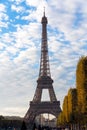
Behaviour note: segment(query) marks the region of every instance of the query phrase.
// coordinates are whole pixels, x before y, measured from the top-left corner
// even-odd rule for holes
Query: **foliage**
[[[68,96],[65,96],[63,104],[63,111],[64,109],[63,113],[65,122],[68,122]]]
[[[76,85],[78,97],[78,108],[81,112],[82,113],[87,113],[87,57],[81,57],[81,58],[78,63],[77,65],[76,76]]]
[[[4,120],[4,116],[0,115],[0,121],[3,120]]]
[[[13,128],[13,127],[16,128],[21,128],[22,120],[10,120],[6,119],[2,116],[3,117],[0,121],[0,128],[2,128],[6,129],[10,127]]]
[[[63,103],[63,110],[58,117],[57,124],[58,125],[62,124],[63,125],[67,123],[67,124],[72,123],[80,123],[85,125],[86,123],[87,125],[87,57],[81,57],[78,62],[76,72],[76,88],[73,88],[69,89],[68,93],[65,97]]]

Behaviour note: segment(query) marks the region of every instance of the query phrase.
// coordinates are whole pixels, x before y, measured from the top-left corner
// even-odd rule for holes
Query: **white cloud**
[[[0,12],[6,12],[6,8],[4,4],[0,4]]]
[[[13,2],[17,5],[18,5],[25,1],[26,0],[8,0],[9,2]]]
[[[39,5],[40,1],[38,0],[31,0],[33,1],[26,0],[26,2],[29,6],[33,6],[37,7]],[[42,3],[42,0],[41,1]]]
[[[8,27],[8,22],[7,22],[8,21],[8,18],[9,18],[8,15],[6,14],[6,6],[4,4],[0,4],[0,28],[5,27],[7,28]],[[7,22],[7,23],[6,23]]]
[[[24,7],[20,6],[12,5],[11,8],[12,10],[17,12],[17,13],[21,12],[21,13],[25,11]]]
[[[24,110],[25,112],[26,108],[21,107],[23,108],[19,107],[13,106],[15,107],[7,107],[3,109],[3,112],[1,109],[2,114],[6,116],[12,115],[13,116],[17,115],[21,115],[21,112],[24,113]],[[22,115],[22,117],[23,116],[25,115]]]

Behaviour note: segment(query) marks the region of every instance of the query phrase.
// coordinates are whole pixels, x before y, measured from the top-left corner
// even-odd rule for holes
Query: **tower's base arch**
[[[32,126],[36,117],[37,116],[44,113],[48,113],[53,115],[57,118],[60,112],[61,112],[60,103],[59,101],[51,102],[32,102],[31,100],[30,105],[30,107],[26,114],[24,118],[24,120],[28,126],[28,127]]]

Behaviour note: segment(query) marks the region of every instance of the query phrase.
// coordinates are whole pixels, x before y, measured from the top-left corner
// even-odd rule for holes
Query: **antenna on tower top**
[[[45,15],[45,6],[44,8],[44,17]]]

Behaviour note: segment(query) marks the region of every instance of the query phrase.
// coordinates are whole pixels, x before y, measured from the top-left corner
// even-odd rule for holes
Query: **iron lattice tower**
[[[48,50],[47,35],[47,22],[48,24],[47,17],[45,15],[45,10],[44,12],[44,16],[42,18],[42,22],[41,20],[42,26],[42,37],[41,52],[40,66],[39,77],[37,81],[37,86],[33,100],[30,103],[30,107],[27,112],[24,118],[26,122],[31,123],[32,123],[37,115],[44,113],[48,113],[52,114],[57,117],[58,115],[61,111],[60,105],[60,101],[57,101],[57,100],[53,87],[53,79],[52,81],[51,76],[49,62]],[[41,101],[42,91],[44,89],[48,89],[49,93],[50,101],[43,101],[43,102]]]

